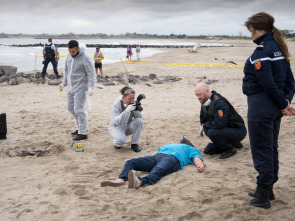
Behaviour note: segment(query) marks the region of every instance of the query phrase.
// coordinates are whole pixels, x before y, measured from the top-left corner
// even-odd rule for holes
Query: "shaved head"
[[[198,84],[197,85],[195,89],[195,94],[199,100],[201,104],[204,104],[211,96],[212,95],[210,90],[209,89],[208,85],[205,83],[202,82]]]

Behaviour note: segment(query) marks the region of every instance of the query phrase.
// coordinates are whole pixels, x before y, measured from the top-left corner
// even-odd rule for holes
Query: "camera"
[[[142,111],[143,109],[141,105],[141,101],[140,103],[141,100],[146,98],[146,96],[144,94],[140,94],[140,96],[139,94],[137,98],[135,102],[134,100],[134,102],[136,106],[135,112],[136,111],[139,110],[137,111]]]

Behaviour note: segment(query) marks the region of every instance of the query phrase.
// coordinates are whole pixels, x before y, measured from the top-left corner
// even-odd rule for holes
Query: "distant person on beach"
[[[208,85],[204,83],[199,83],[195,89],[195,94],[200,102],[201,103],[200,120],[201,123],[200,132],[201,137],[205,133],[211,141],[204,150],[204,153],[211,155],[216,154],[220,154],[219,158],[224,159],[228,158],[236,154],[235,148],[242,148],[243,146],[240,142],[246,137],[247,131],[243,120],[241,116],[236,112],[234,108],[226,98],[219,94],[215,91],[210,91]]]
[[[131,61],[131,57],[133,54],[131,46],[129,46],[131,45],[127,46],[127,58],[130,62]]]
[[[76,122],[77,130],[76,130],[70,134],[76,136],[72,139],[76,141],[80,140],[87,139],[88,114],[85,110],[85,104],[88,96],[92,96],[94,91],[96,80],[96,76],[92,61],[90,57],[86,55],[84,47],[79,48],[79,43],[75,40],[71,40],[68,44],[68,49],[69,53],[66,58],[64,72],[64,78],[61,86],[61,90],[66,86],[68,86],[68,92],[67,94],[68,102],[67,106],[69,111],[73,116]]]
[[[290,67],[289,53],[288,48],[280,31],[274,25],[274,19],[271,15],[261,12],[250,16],[244,24],[252,34],[253,41],[257,46],[252,55],[247,59],[244,67],[243,92],[247,96],[248,108],[248,113],[247,117],[248,123],[249,136],[254,167],[258,172],[256,179],[257,185],[256,189],[249,192],[250,196],[255,197],[251,201],[242,203],[245,205],[264,208],[266,209],[271,207],[270,200],[274,200],[275,196],[273,190],[273,186],[278,180],[279,163],[278,148],[278,138],[280,129],[281,119],[283,115],[289,116],[294,114],[294,108],[290,106],[292,100],[294,95],[294,77]]]
[[[60,57],[59,56],[59,52],[57,47],[56,46],[57,56],[57,60],[56,61],[57,65],[56,65],[58,68],[58,64]]]
[[[140,57],[141,47],[140,48],[139,44],[137,44],[136,49],[137,60],[140,61]]]
[[[128,188],[132,188],[136,189],[138,188],[157,183],[161,178],[165,176],[183,169],[183,166],[190,164],[194,164],[197,168],[198,172],[204,172],[204,167],[203,160],[201,157],[200,151],[188,140],[186,136],[183,137],[179,144],[168,144],[161,147],[155,155],[151,156],[147,156],[133,159],[125,161],[124,167],[117,180],[108,180],[101,182],[101,187],[109,186],[116,187],[124,185],[125,182],[128,181]],[[136,176],[135,171],[139,171],[150,172],[147,176],[141,178]]]
[[[143,114],[139,111],[134,103],[135,92],[132,88],[125,86],[120,91],[121,95],[114,103],[112,109],[111,121],[109,125],[109,134],[113,137],[114,141],[115,149],[121,149],[123,144],[127,143],[127,136],[132,134],[131,144],[131,148],[136,152],[140,152],[142,148],[138,147],[141,142],[141,135],[143,124],[142,118]]]
[[[94,55],[95,65],[95,70],[97,75],[98,68],[100,71],[101,77],[103,76],[102,65],[102,59],[104,59],[104,56],[99,47],[96,47],[96,51]]]
[[[43,64],[44,64],[42,72],[42,78],[45,78],[46,73],[48,65],[51,61],[53,68],[54,72],[57,78],[58,78],[62,77],[58,74],[57,68],[57,64],[58,60],[57,50],[55,46],[52,42],[52,38],[48,38],[48,42],[43,46],[43,59],[44,57]]]

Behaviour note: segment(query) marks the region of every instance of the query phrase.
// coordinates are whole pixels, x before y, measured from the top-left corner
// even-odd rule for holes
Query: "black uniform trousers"
[[[247,133],[247,130],[245,126],[243,126],[239,128],[231,128],[227,127],[219,129],[210,129],[204,133],[206,133],[206,134],[210,139],[213,143],[213,146],[207,146],[205,150],[204,151],[205,154],[208,154],[221,153],[229,149],[231,144],[233,144],[241,142],[245,137]]]
[[[55,75],[58,75],[57,66],[56,58],[54,56],[50,55],[46,55],[45,57],[43,70],[42,71],[42,75],[44,79],[46,72],[49,62],[50,63],[51,61]]]
[[[279,163],[278,154],[278,137],[279,133],[282,114],[280,110],[268,97],[264,92],[248,96],[248,128],[251,148],[252,156],[254,164],[254,168],[258,171],[257,181],[257,185],[262,188],[268,190],[272,189],[273,184],[278,180]]]

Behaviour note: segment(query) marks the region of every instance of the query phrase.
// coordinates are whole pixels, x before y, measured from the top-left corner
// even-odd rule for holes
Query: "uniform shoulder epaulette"
[[[264,42],[261,42],[261,43],[257,45],[257,49],[263,49],[264,45]]]

